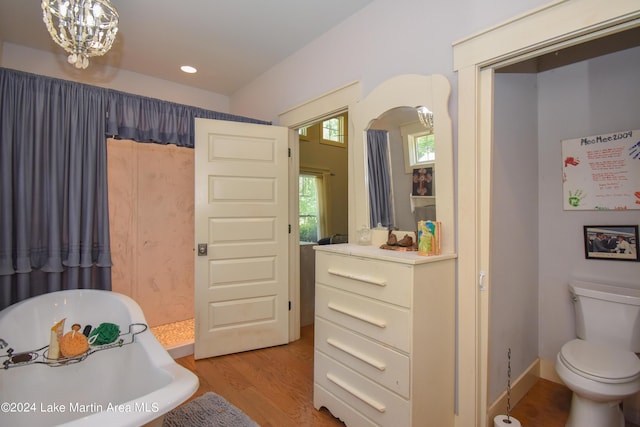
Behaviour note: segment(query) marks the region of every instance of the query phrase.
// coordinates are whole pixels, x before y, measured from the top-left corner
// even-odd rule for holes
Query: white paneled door
[[[199,359],[288,343],[288,297],[289,289],[288,266],[288,129],[281,127],[204,119],[195,119],[195,341],[194,358]]]

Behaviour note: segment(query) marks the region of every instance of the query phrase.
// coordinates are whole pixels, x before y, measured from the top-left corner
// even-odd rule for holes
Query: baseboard
[[[194,345],[193,341],[188,343],[185,343],[166,348],[167,351],[173,359],[176,359],[188,356],[194,354]]]
[[[555,360],[544,359],[540,359],[540,377],[547,380],[560,384],[564,384],[557,374],[555,367]]]
[[[519,402],[534,385],[540,377],[540,359],[536,359],[518,378],[511,383],[511,389],[510,404],[512,409]],[[506,414],[507,402],[507,392],[506,389],[488,409],[487,414],[487,426],[492,426],[495,415]]]

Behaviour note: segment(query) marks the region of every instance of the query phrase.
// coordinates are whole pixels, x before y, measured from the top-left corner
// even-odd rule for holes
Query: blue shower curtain
[[[111,266],[107,178],[107,135],[117,138],[194,147],[194,117],[261,123],[266,122],[220,113],[77,83],[6,69],[0,67],[0,309],[27,298],[56,290],[86,288],[111,290]]]

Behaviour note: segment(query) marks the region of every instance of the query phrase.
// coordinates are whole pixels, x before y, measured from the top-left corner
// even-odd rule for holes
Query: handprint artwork
[[[569,191],[569,197],[568,201],[569,205],[574,206],[572,207],[577,207],[580,205],[580,201],[587,195],[585,194],[584,194],[582,190],[576,190],[574,194],[572,191]]]
[[[573,166],[577,166],[580,162],[580,160],[575,158],[571,156],[569,156],[565,159],[564,164],[565,168],[566,167],[569,165]]]
[[[640,208],[640,129],[635,130],[624,130],[605,134],[586,136],[562,140],[562,161],[563,209],[568,210],[597,210],[601,211],[612,210],[622,211]]]

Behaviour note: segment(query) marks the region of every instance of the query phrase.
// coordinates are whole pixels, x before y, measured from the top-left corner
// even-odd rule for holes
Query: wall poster
[[[563,202],[564,210],[623,210],[640,209],[640,130],[630,130],[605,134],[562,140],[563,182]]]

